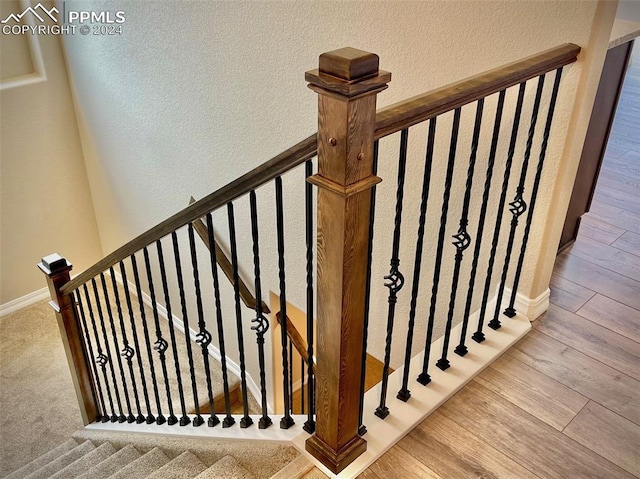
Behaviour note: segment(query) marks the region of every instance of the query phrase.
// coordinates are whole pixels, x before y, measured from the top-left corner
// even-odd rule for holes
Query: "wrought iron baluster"
[[[526,87],[526,81],[520,83],[510,140],[501,189],[501,193],[495,221],[496,223],[492,239],[492,243],[485,281],[477,329],[472,336],[473,340],[479,343],[485,340],[485,336],[483,330],[484,318],[486,311],[493,270],[503,217],[503,211],[506,201],[506,197],[518,134],[522,109]]]
[[[188,319],[188,313],[184,288],[184,280],[183,278],[177,234],[174,230],[171,235],[175,260],[177,276],[183,321],[185,341],[187,352],[194,404],[195,416],[192,423],[195,428],[205,423],[200,413],[200,410],[195,372],[191,342],[191,331]],[[181,420],[181,425],[189,423],[189,419],[185,412]],[[183,421],[186,416],[187,422]]]
[[[221,365],[223,380],[223,391],[225,403],[225,411],[226,415],[222,423],[223,428],[231,427],[236,422],[231,413],[228,374],[226,359],[226,354],[222,313],[220,296],[220,292],[216,253],[213,221],[211,213],[207,213],[207,227],[210,256],[210,264],[212,275],[214,290],[214,296],[218,337],[221,360]]]
[[[286,311],[287,307],[286,302],[286,279],[284,249],[284,217],[283,208],[282,179],[278,175],[275,179],[276,205],[277,241],[278,258],[280,301],[281,327],[282,360],[283,372],[283,391],[285,410],[280,422],[280,428],[287,429],[293,425],[294,421],[290,414],[289,408],[291,392],[289,388],[288,380],[289,363],[287,355],[287,324],[288,320]]]
[[[206,329],[206,324],[204,319],[204,315],[197,257],[193,224],[189,222],[188,231],[195,291],[198,316],[198,325],[199,331],[196,336],[195,342],[200,345],[202,353],[206,379],[210,416],[207,422],[209,427],[213,427],[220,423],[219,418],[215,415],[213,393],[208,348],[212,340],[212,336]]]
[[[126,304],[129,312],[129,316],[132,332],[138,367],[142,385],[143,396],[147,412],[147,418],[142,414],[138,406],[139,412],[136,422],[141,423],[145,422],[151,414],[151,408],[147,388],[146,380],[142,363],[141,352],[131,299],[129,289],[129,285],[127,280],[126,269],[123,262],[121,260],[119,263],[122,280],[124,287]],[[136,387],[132,372],[132,384]]]
[[[313,405],[313,400],[314,392],[313,388],[314,320],[314,299],[313,276],[313,246],[314,242],[313,227],[313,185],[307,181],[305,183],[305,227],[306,249],[306,302],[307,324],[307,384],[308,392],[307,396],[308,400],[307,419],[302,428],[311,435],[315,431],[315,425]],[[305,162],[305,177],[308,178],[313,175],[313,163],[311,159]]]
[[[411,395],[408,387],[409,374],[417,304],[417,299],[419,291],[425,225],[430,187],[430,182],[436,130],[437,117],[430,118],[424,169],[419,221],[412,286],[407,338],[405,354],[402,386],[397,395],[398,399],[407,402]]]
[[[388,314],[385,347],[385,352],[382,376],[381,392],[380,403],[375,412],[375,415],[383,419],[387,417],[389,413],[389,409],[386,405],[386,400],[390,362],[392,338],[395,315],[395,308],[397,300],[397,294],[402,288],[404,284],[404,277],[399,269],[400,262],[399,253],[404,187],[407,154],[408,134],[408,129],[403,129],[401,135],[396,200],[392,254],[389,274],[384,277],[388,282],[384,285],[389,289],[388,304]]]
[[[256,318],[251,321],[255,324],[250,328],[256,332],[256,340],[258,348],[258,354],[260,381],[261,409],[262,415],[258,423],[259,429],[265,429],[271,425],[272,421],[268,415],[268,409],[266,391],[265,357],[264,348],[265,341],[264,334],[269,330],[269,323],[267,319],[264,315],[262,304],[259,240],[257,202],[255,191],[253,189],[250,193],[250,209],[252,233],[253,254],[254,266],[254,281],[256,305],[255,304]]]
[[[99,422],[104,419],[108,422],[108,416],[101,384],[97,368],[91,340],[87,324],[84,308],[81,297],[80,289],[77,289],[73,294],[73,301],[77,303],[80,314],[81,322],[87,347],[89,356],[92,360],[91,365],[97,388],[98,398],[100,402],[101,410],[95,421]]]
[[[141,321],[143,328],[143,333],[149,365],[150,373],[157,412],[157,417],[154,417],[149,410],[146,420],[147,425],[156,422],[158,425],[166,423],[166,418],[163,416],[161,406],[153,358],[152,349],[146,316],[137,262],[134,253],[131,257],[132,268],[134,275],[134,280],[136,288],[136,294],[138,299]]]
[[[529,211],[527,216],[525,229],[513,284],[509,305],[504,314],[509,317],[513,317],[516,315],[515,304],[515,299],[523,266],[524,259],[533,218],[534,211],[543,168],[546,155],[547,146],[554,114],[558,91],[562,73],[562,67],[557,70],[550,100],[549,109],[545,126],[539,159],[537,166],[530,200]]]
[[[124,357],[126,360],[134,396],[135,405],[138,415],[135,417],[130,413],[126,421],[130,423],[135,422],[140,423],[144,422],[144,416],[142,415],[135,377],[133,369],[133,364],[132,360],[135,355],[135,351],[129,344],[124,323],[124,318],[116,281],[114,268],[110,267],[109,269],[115,302],[121,331],[123,339],[123,347],[120,351],[116,342],[116,349],[120,352],[120,356]],[[124,290],[128,289],[126,283],[123,283]],[[129,398],[127,394],[127,403],[130,410]],[[114,337],[118,334],[114,331]],[[112,328],[114,326],[112,321]]]
[[[238,262],[235,223],[233,203],[227,203],[228,222],[230,234],[231,258],[232,263],[236,321],[238,346],[239,350],[240,371],[241,377],[241,386],[243,401],[243,416],[240,422],[240,428],[246,428],[253,424],[253,421],[249,415],[248,406],[248,397],[246,379],[246,373],[244,343],[241,305],[240,300]]]
[[[488,206],[491,183],[494,168],[503,110],[506,90],[502,90],[499,94],[493,130],[492,141],[489,156],[484,186],[482,202],[478,225],[475,236],[476,240],[475,244],[469,283],[466,300],[461,331],[460,342],[456,347],[454,351],[461,356],[466,355],[468,351],[465,344],[470,312],[472,301],[477,270],[480,254],[484,229],[484,225]]]
[[[143,251],[147,276],[156,332],[156,340],[154,344],[154,350],[158,351],[161,364],[165,387],[165,392],[167,397],[169,413],[167,420],[167,425],[172,425],[177,424],[178,420],[174,413],[166,363],[166,352],[168,348],[168,342],[163,338],[157,308],[157,303],[155,294],[148,250],[144,246]]]
[[[190,418],[187,416],[182,379],[177,348],[171,304],[165,265],[161,240],[157,240],[156,244],[163,290],[165,301],[165,306],[167,314],[167,318],[169,325],[169,331],[176,375],[178,390],[180,404],[182,415],[179,421],[179,426],[185,426],[190,422]],[[189,333],[185,329],[185,335]]]
[[[423,385],[427,385],[431,380],[428,369],[434,325],[440,274],[443,251],[451,188],[454,170],[461,112],[461,108],[456,108],[454,115],[445,183],[441,213],[440,224],[436,254],[429,314],[422,371],[416,380]]]
[[[452,237],[456,240],[452,243],[456,247],[456,252],[454,262],[454,270],[448,310],[448,313],[443,342],[442,357],[435,363],[441,370],[445,370],[450,367],[450,363],[447,358],[455,305],[460,269],[463,258],[464,251],[468,248],[472,240],[467,231],[469,210],[475,165],[482,121],[484,103],[484,99],[480,99],[477,103],[475,120],[469,164],[468,169],[461,217],[457,234]]]
[[[489,327],[496,330],[502,326],[499,320],[500,309],[510,263],[515,238],[515,234],[519,221],[519,217],[527,210],[527,205],[523,197],[532,145],[536,127],[541,99],[544,85],[545,74],[538,77],[538,82],[530,124],[523,162],[521,169],[519,182],[514,200],[509,205],[509,210],[512,214],[512,218],[501,279],[496,299],[496,303],[493,318],[488,324]]]
[[[300,414],[305,414],[305,393],[304,389],[305,385],[305,380],[304,367],[305,365],[304,360],[302,356],[300,356],[301,384],[300,390],[301,392],[301,398],[300,402],[301,408]]]
[[[293,400],[293,345],[291,339],[289,339],[288,351],[289,353],[289,362],[290,366],[289,373],[289,390],[291,391],[289,409],[292,415],[294,411],[293,408],[294,407]]]

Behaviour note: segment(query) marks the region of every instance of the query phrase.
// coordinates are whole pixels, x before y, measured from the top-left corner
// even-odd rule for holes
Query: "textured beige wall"
[[[0,239],[0,305],[47,286],[41,273],[35,265],[43,255],[55,252],[65,255],[74,265],[74,272],[81,271],[101,257],[101,251],[70,89],[59,39],[53,35],[39,37],[46,74],[46,81],[5,89],[0,92],[0,186]],[[0,42],[4,65],[6,56],[16,53],[1,35]],[[22,48],[19,54],[29,54]],[[4,76],[2,80],[12,80]]]

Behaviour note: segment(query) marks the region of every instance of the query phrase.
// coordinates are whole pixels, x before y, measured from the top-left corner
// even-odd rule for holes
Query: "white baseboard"
[[[33,304],[39,301],[47,299],[50,297],[48,288],[45,287],[38,290],[0,305],[0,317],[2,317],[17,311]]]
[[[517,312],[522,314],[527,317],[531,321],[533,321],[548,310],[550,302],[550,289],[548,288],[537,297],[532,299],[527,297],[520,293],[516,293],[515,303],[514,306]],[[506,287],[503,298],[503,302],[507,301],[511,294],[511,290]]]

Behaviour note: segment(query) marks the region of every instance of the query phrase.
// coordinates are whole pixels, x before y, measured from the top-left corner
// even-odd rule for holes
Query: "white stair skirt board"
[[[262,416],[258,415],[249,415],[254,422],[249,428],[241,428],[239,425],[242,415],[232,415],[237,422],[232,427],[223,428],[221,423],[213,427],[208,427],[206,423],[209,413],[201,415],[205,420],[205,424],[195,428],[192,423],[185,426],[171,425],[142,424],[130,423],[93,423],[85,426],[85,430],[161,435],[167,437],[183,437],[222,440],[246,440],[275,442],[290,445],[293,439],[303,431],[302,427],[307,419],[307,415],[292,415],[295,424],[288,429],[281,429],[279,425],[282,415],[276,415],[270,416],[273,424],[266,429],[259,429],[258,422]],[[221,413],[217,415],[221,421],[225,416]],[[192,421],[197,416],[188,415]]]
[[[431,346],[431,362],[429,370],[431,381],[426,387],[415,381],[422,370],[424,351],[413,357],[410,364],[409,387],[412,396],[406,403],[396,398],[396,394],[401,388],[404,367],[398,368],[389,376],[387,402],[390,413],[384,421],[373,414],[379,403],[381,388],[380,383],[365,394],[363,421],[368,431],[364,437],[367,442],[367,450],[338,475],[332,473],[305,450],[305,441],[309,436],[305,431],[294,439],[293,444],[301,452],[324,473],[331,478],[344,479],[355,478],[478,374],[532,329],[529,321],[534,319],[519,313],[513,318],[500,315],[502,326],[497,332],[485,326],[493,315],[495,300],[488,304],[484,330],[486,338],[480,345],[470,338],[477,327],[478,311],[470,317],[467,342],[468,352],[463,358],[452,351],[459,342],[461,325],[454,327],[451,333],[449,360],[452,366],[445,371],[440,370],[435,364],[442,354],[443,337],[436,340]],[[538,299],[529,301],[523,296],[523,306],[528,306]],[[533,306],[522,310],[534,310]]]
[[[45,287],[38,290],[0,305],[0,317],[5,316],[42,300],[50,298],[49,288]]]

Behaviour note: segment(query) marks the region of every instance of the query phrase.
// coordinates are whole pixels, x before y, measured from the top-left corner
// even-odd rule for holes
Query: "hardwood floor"
[[[640,478],[640,44],[624,87],[591,210],[583,217],[577,242],[559,255],[551,282],[551,306],[548,312],[533,323],[533,330],[513,348],[453,397],[361,475],[362,479],[405,478],[589,478]]]

